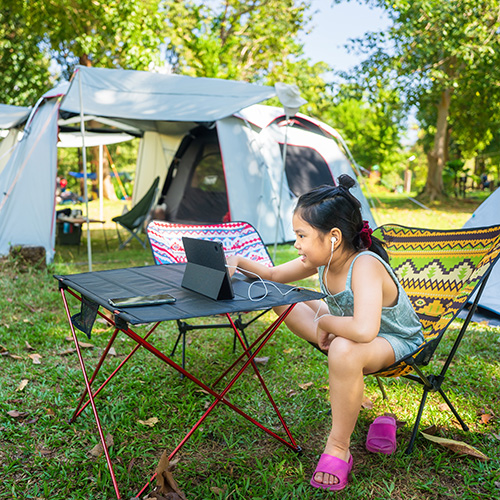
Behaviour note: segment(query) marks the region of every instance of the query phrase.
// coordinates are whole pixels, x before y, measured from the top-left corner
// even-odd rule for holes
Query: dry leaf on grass
[[[184,494],[177,485],[170,470],[170,466],[167,451],[165,450],[162,455],[156,469],[156,480],[158,489],[156,490],[163,495],[169,495],[165,497],[174,500],[178,499],[181,500],[187,500]]]
[[[481,417],[481,423],[484,424],[488,424],[493,417],[493,415],[489,414],[482,414]]]
[[[361,404],[361,407],[365,409],[373,409],[374,404],[373,403],[367,396],[363,396],[363,400]]]
[[[82,348],[94,348],[94,345],[92,344],[78,341],[78,345]],[[73,338],[72,336],[68,336],[64,338],[67,341],[73,342]]]
[[[77,351],[73,348],[69,348],[58,354],[61,356],[63,356],[71,354]]]
[[[299,387],[303,390],[306,390],[313,385],[313,382],[307,382],[309,383],[299,384],[298,383]]]
[[[100,456],[104,453],[104,449],[102,443],[100,442],[94,446],[90,451],[89,453],[96,458]],[[114,445],[114,440],[112,435],[108,434],[105,439],[106,445],[108,448]]]
[[[16,391],[23,391],[27,384],[28,384],[29,380],[27,379],[22,379],[21,383],[19,385],[16,389]]]
[[[254,361],[257,364],[266,365],[268,362],[270,358],[268,357],[256,357],[255,356]]]
[[[32,358],[33,364],[41,364],[41,360],[42,356],[36,353],[32,353],[34,354],[29,354],[28,357]]]
[[[35,350],[26,340],[25,342],[25,346],[27,350]]]
[[[215,487],[216,486],[210,488],[210,489],[215,495],[219,496],[225,493],[227,489],[228,488],[223,488]]]
[[[21,419],[26,417],[28,416],[28,412],[21,412],[17,410],[11,410],[7,412],[7,416],[8,415],[13,418],[17,419]]]
[[[152,417],[146,420],[139,420],[137,421],[139,424],[151,427],[154,427],[158,422],[159,421],[157,417]]]
[[[481,460],[486,461],[490,459],[488,457],[478,450],[465,442],[444,438],[426,433],[421,431],[421,434],[427,439],[431,441],[439,444],[459,454],[463,454],[477,458]]]

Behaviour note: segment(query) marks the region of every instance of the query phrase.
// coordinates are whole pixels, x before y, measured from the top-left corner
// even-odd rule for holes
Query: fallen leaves
[[[89,349],[94,348],[94,345],[92,344],[79,341],[78,342],[79,347],[83,348],[87,348]],[[71,342],[73,342],[74,341],[72,336],[67,336],[69,337],[65,337],[65,340]]]
[[[443,446],[458,454],[470,456],[486,462],[490,458],[488,457],[480,451],[472,446],[464,442],[446,438],[441,437],[431,434],[436,430],[433,428],[430,429],[426,429],[426,432],[422,431],[421,430],[421,434],[428,440],[434,442]]]
[[[481,423],[486,425],[487,424],[490,422],[493,417],[493,415],[489,414],[482,414],[481,417]]]
[[[35,364],[41,364],[41,360],[42,356],[36,353],[32,353],[34,354],[29,354],[28,357],[32,359],[34,365]]]
[[[372,401],[365,395],[364,394],[363,399],[361,405],[362,408],[370,410],[373,409],[374,405]]]
[[[156,480],[157,484],[156,495],[151,498],[161,499],[186,500],[184,493],[179,488],[171,472],[172,468],[168,458],[167,451],[165,450],[162,455],[156,469]]]
[[[100,442],[94,446],[89,452],[89,454],[96,458],[100,456],[104,453],[104,448],[101,442]],[[105,439],[106,445],[109,448],[114,445],[114,440],[112,435],[108,434]]]
[[[154,427],[158,422],[159,421],[157,417],[152,417],[146,420],[138,420],[137,422],[142,425],[152,427]]]
[[[16,410],[9,410],[8,412],[7,410],[7,415],[15,419],[22,419],[26,418],[29,414],[28,412],[23,412]]]
[[[313,382],[308,382],[306,383],[301,384],[301,383],[298,384],[299,386],[302,390],[306,390],[313,385]]]
[[[263,365],[265,366],[268,362],[270,358],[268,357],[255,357],[254,360],[255,363],[258,364]]]
[[[25,359],[22,356],[11,353],[4,345],[0,345],[0,356],[4,356],[9,357],[16,360],[21,360]],[[36,353],[32,353],[27,356],[32,359],[33,364],[41,364],[41,360],[42,356]],[[25,349],[29,351],[36,350],[25,340]]]
[[[0,346],[0,355],[3,356],[9,357],[13,359],[19,360],[23,359],[21,356],[15,355],[11,353],[10,352],[5,346],[1,345]]]
[[[22,379],[20,384],[19,385],[16,389],[16,391],[23,391],[24,389],[27,385],[29,381],[28,379]]]

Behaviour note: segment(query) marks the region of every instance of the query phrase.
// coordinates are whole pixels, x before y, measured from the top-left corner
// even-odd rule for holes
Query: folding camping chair
[[[272,260],[260,236],[254,227],[246,222],[234,222],[215,224],[186,225],[154,220],[148,224],[147,232],[154,259],[156,264],[164,264],[187,263],[182,240],[183,235],[187,237],[221,241],[226,255],[237,254],[259,262],[269,267],[273,266]],[[182,320],[177,320],[179,333],[171,354],[173,356],[181,339],[182,341],[182,367],[185,368],[186,333],[192,330],[221,328],[231,328],[231,324],[212,324],[208,325],[196,324],[190,324]],[[241,312],[234,321],[236,328],[240,331],[247,346],[249,345],[245,333],[247,327],[268,311],[265,310],[245,321]],[[233,352],[236,347],[236,333],[233,340]]]
[[[123,249],[133,238],[137,239],[144,249],[146,249],[147,237],[143,241],[139,236],[143,231],[145,222],[154,204],[158,190],[159,177],[157,177],[150,188],[138,203],[129,211],[122,215],[114,217],[112,220],[116,223],[116,230],[120,244],[119,249]],[[124,241],[122,240],[119,229],[120,226],[125,229],[131,235]]]
[[[384,397],[387,398],[379,377],[404,377],[423,385],[423,394],[409,444],[405,453],[411,453],[418,430],[428,393],[438,391],[464,430],[468,428],[442,389],[442,383],[468,327],[492,268],[500,254],[500,226],[496,226],[454,230],[437,230],[402,227],[398,225],[387,224],[378,228],[373,234],[382,240],[389,256],[390,263],[414,307],[423,326],[424,343],[414,352],[385,369],[375,374]],[[469,301],[473,301],[463,325],[439,373],[424,373],[422,367],[427,366],[450,324]]]

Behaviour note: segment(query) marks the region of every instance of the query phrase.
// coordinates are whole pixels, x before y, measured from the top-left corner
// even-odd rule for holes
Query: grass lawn
[[[0,260],[0,499],[102,500],[116,498],[104,456],[91,453],[99,440],[91,409],[87,409],[72,425],[68,423],[81,391],[83,380],[63,309],[54,274],[68,274],[87,271],[85,232],[81,247],[57,246],[55,261],[47,271],[25,270],[16,260]],[[418,407],[420,388],[405,379],[387,379],[388,401],[383,401],[375,379],[366,377],[366,397],[352,441],[354,464],[352,480],[345,490],[335,494],[338,499],[500,499],[500,395],[500,329],[483,324],[473,324],[454,361],[443,388],[471,429],[464,433],[438,395],[430,394],[420,427],[436,426],[438,436],[463,441],[487,455],[489,461],[459,454],[419,436],[412,456],[404,453]],[[321,453],[329,426],[326,358],[283,327],[261,354],[270,359],[259,367],[303,453],[296,454],[220,404],[178,454],[173,475],[188,499],[318,499],[333,495],[310,487],[308,482]],[[102,425],[113,441],[110,451],[123,499],[131,499],[151,476],[164,449],[170,451],[210,404],[212,397],[140,349],[97,399]],[[401,195],[378,195],[377,222],[436,228],[461,227],[485,196],[481,194],[464,200],[452,200],[423,209]],[[222,329],[189,334],[187,360],[191,372],[206,381],[211,381],[232,358],[232,334]],[[151,253],[135,242],[120,252],[113,224],[105,225],[111,251],[106,251],[101,227],[92,225],[93,270],[153,264]],[[390,456],[373,455],[363,448],[370,421],[384,412],[393,412],[404,425],[398,430],[398,451]],[[249,370],[229,393],[230,400],[279,432],[279,424]],[[98,321],[90,339],[80,333],[85,361],[94,366],[113,331]],[[109,374],[135,345],[122,334],[115,343],[115,352],[106,358],[102,371]],[[168,353],[176,338],[175,326],[164,324],[153,335],[152,343]],[[456,320],[431,364],[439,367],[462,323]],[[293,246],[279,246],[278,263],[295,256]],[[106,203],[106,220],[121,213],[121,205]],[[248,334],[252,338],[272,318],[264,317]],[[94,201],[89,215],[96,217],[99,209]],[[80,310],[76,300],[69,301],[72,312]]]

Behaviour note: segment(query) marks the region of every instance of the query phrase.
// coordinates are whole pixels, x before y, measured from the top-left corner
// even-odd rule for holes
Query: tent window
[[[323,158],[316,150],[307,147],[287,145],[287,153],[285,171],[287,179],[290,189],[295,196],[299,196],[322,184],[328,184],[333,185],[334,181],[329,167]],[[282,149],[284,145],[280,145]]]

